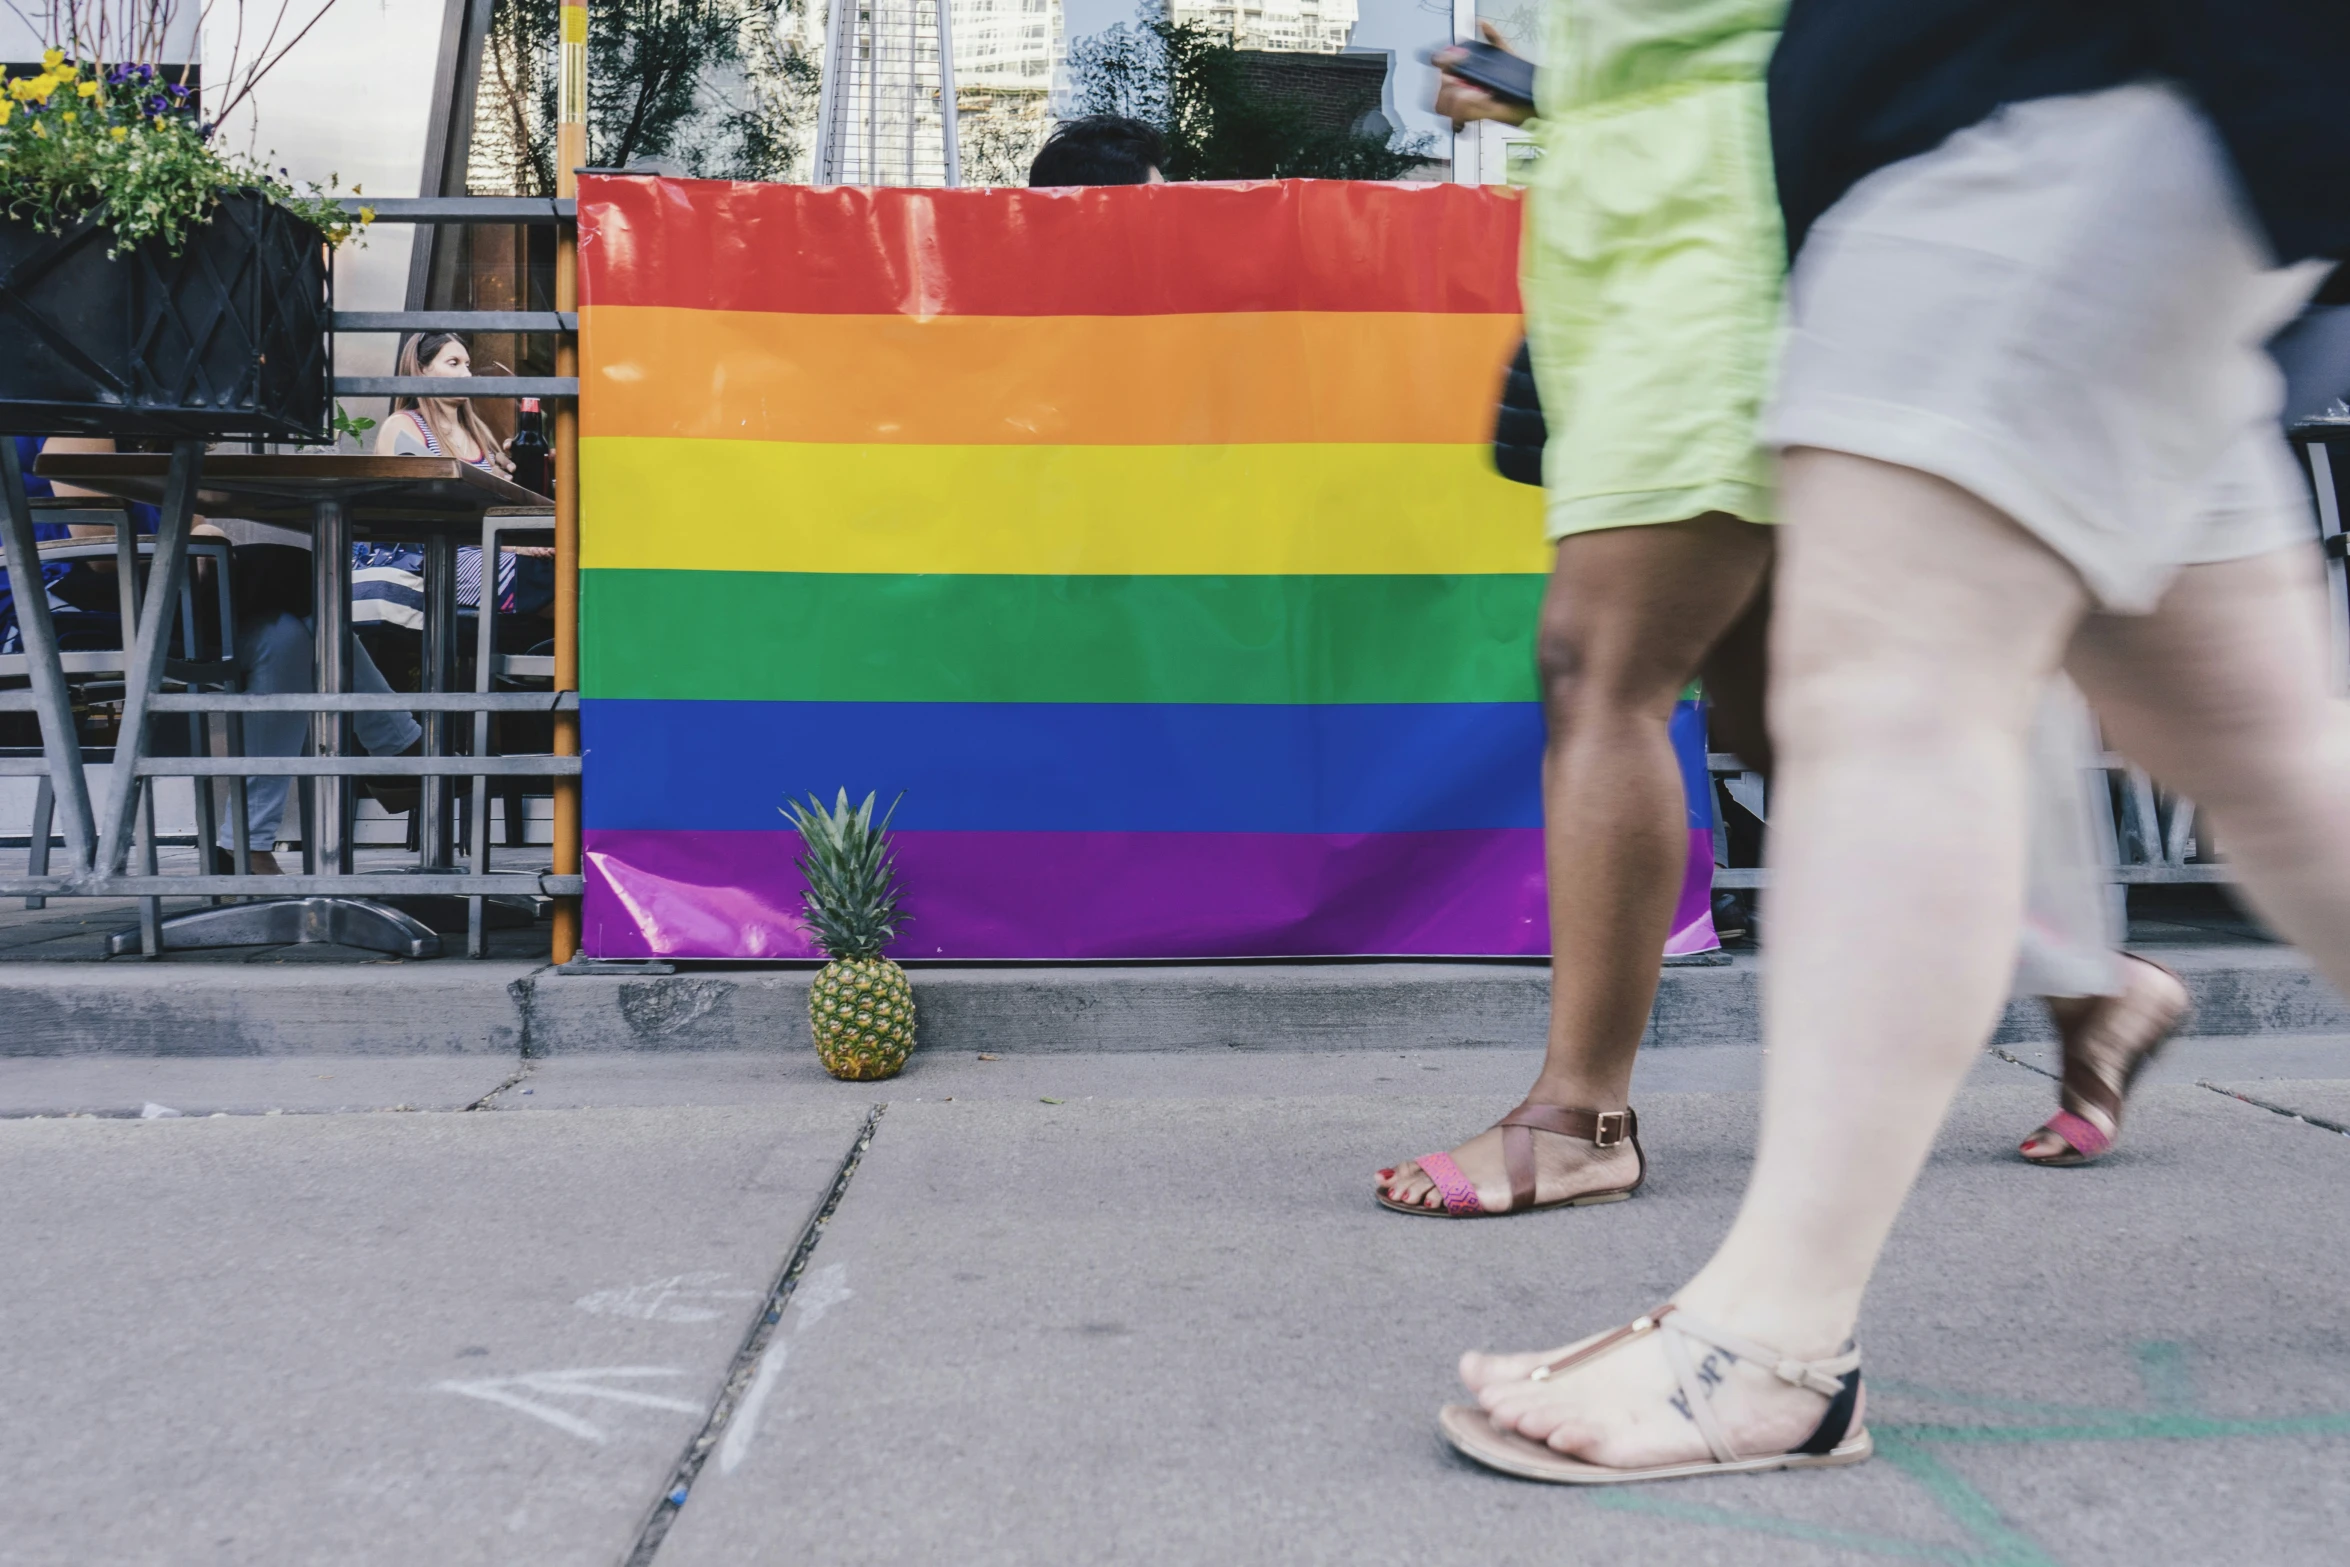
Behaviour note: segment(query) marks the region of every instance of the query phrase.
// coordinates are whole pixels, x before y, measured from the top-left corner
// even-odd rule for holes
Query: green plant
[[[1428,157],[1430,138],[1401,140],[1319,125],[1303,107],[1253,88],[1229,36],[1197,23],[1178,23],[1145,10],[1132,29],[1122,24],[1072,43],[1069,64],[1079,113],[1124,115],[1157,125],[1167,136],[1170,156],[1163,171],[1170,180],[1309,178],[1376,180],[1399,178]]]
[[[272,171],[256,158],[224,149],[198,111],[198,97],[164,67],[141,63],[108,65],[70,59],[63,48],[50,48],[38,73],[11,78],[0,101],[0,184],[6,215],[55,233],[87,219],[101,223],[111,235],[110,254],[155,239],[176,253],[225,193],[255,190],[318,226],[337,244],[373,218],[368,208],[350,216],[327,190],[314,184],[297,192],[283,168]]]
[[[348,435],[355,439],[363,439],[367,432],[375,427],[378,421],[368,417],[352,415],[337,401],[331,427],[336,435]]]
[[[805,0],[589,0],[589,86],[586,108],[590,164],[612,167],[659,160],[697,177],[779,179],[796,177],[817,98],[817,64],[802,44]],[[517,194],[554,190],[559,0],[494,0],[477,133],[476,169]]]
[[[853,1081],[893,1077],[914,1047],[914,1001],[905,971],[882,955],[905,920],[887,828],[896,802],[877,824],[874,819],[875,794],[852,809],[844,787],[829,812],[813,793],[805,806],[790,801],[782,810],[802,838],[804,850],[798,864],[806,886],[801,901],[808,928],[830,960],[811,982],[810,1030],[822,1064],[832,1075]]]

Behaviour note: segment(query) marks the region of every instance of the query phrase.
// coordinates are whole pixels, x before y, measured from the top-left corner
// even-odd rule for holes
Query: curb
[[[811,969],[715,968],[663,976],[561,975],[544,965],[478,962],[264,967],[118,963],[0,963],[0,1056],[131,1055],[550,1054],[807,1049],[805,1007]],[[925,1047],[1031,1053],[1199,1050],[1351,1050],[1499,1046],[1539,1049],[1546,1027],[1548,972],[1539,965],[1488,963],[989,968],[923,967],[913,971]],[[2193,1034],[2241,1036],[2350,1032],[2350,1007],[2288,947],[2236,945],[2140,949],[2182,974],[2196,999]],[[1747,954],[1715,966],[1665,969],[1643,1047],[1754,1044],[1760,1039],[1760,962]],[[2052,1037],[2039,1004],[2011,1002],[1993,1043],[2024,1043]]]

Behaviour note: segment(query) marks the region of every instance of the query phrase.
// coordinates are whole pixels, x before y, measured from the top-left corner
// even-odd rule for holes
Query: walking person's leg
[[[2098,738],[2079,690],[2061,677],[2046,686],[2033,723],[2028,763],[2030,775],[2027,890],[2015,990],[2042,997],[2057,1032],[2062,1063],[2059,1111],[2024,1140],[2019,1151],[2029,1163],[2075,1166],[2101,1157],[2115,1146],[2125,1099],[2136,1077],[2186,1017],[2190,999],[2182,979],[2158,963],[2117,949],[2124,936],[2105,868],[2109,851],[2099,850],[2086,789],[2105,787],[2105,775],[2094,754]]]
[[[1488,1422],[1445,1418],[1455,1443],[1502,1468],[1568,1453],[1588,1462],[1566,1479],[1622,1479],[1624,1468],[1764,1466],[1866,1457],[1851,1334],[1871,1271],[1952,1099],[1997,1016],[2023,907],[2027,735],[2036,698],[2092,605],[2155,616],[2134,634],[2224,668],[2208,678],[2214,708],[2292,660],[2250,585],[2198,641],[2181,633],[2165,595],[2211,509],[2210,479],[2242,429],[2274,417],[2274,377],[2259,349],[2309,283],[2273,272],[2242,224],[2221,150],[2198,115],[2171,90],[2150,84],[2018,106],[1859,187],[1813,237],[1796,285],[1796,332],[1773,428],[1787,443],[1771,701],[1780,762],[1763,1125],[1753,1177],[1730,1236],[1670,1305],[1576,1354],[1463,1358]],[[2350,916],[2350,884],[2290,865],[2293,849],[2335,825],[2350,775],[2326,742],[2293,763],[2228,770],[2217,746],[2197,753],[2176,725],[2155,731],[2181,749],[2150,760],[2200,796],[2215,786],[2257,840],[2272,903],[2307,928]],[[2253,567],[2196,567],[2183,603],[2200,604],[2210,581]],[[2076,671],[2098,699],[2123,676],[2082,659]],[[2274,744],[2279,711],[2315,722],[2306,704],[2268,709],[2254,743]]]
[[[1729,1240],[1676,1300],[1689,1313],[1804,1362],[1836,1357],[1849,1337],[1868,1275],[1955,1092],[1974,1063],[2007,996],[2024,899],[2028,736],[2036,703],[2088,598],[2067,564],[1982,501],[1930,475],[1833,453],[1794,452],[1785,467],[1772,697],[1779,763],[1773,810],[1772,962],[1764,993],[1769,1062],[1755,1172]],[[1463,1375],[1500,1425],[1610,1468],[1704,1458],[1701,1430],[1675,1408],[1676,1376],[1661,1352],[1626,1349],[1556,1382],[1522,1380],[1545,1357],[1464,1356]],[[1820,1423],[1829,1400],[1743,1360],[1716,1383],[1710,1411],[1741,1451],[1786,1452]],[[1931,962],[1921,960],[1920,925],[1935,932]]]
[[[1739,619],[1770,566],[1770,530],[1717,514],[1684,522],[1576,533],[1561,541],[1542,613],[1538,653],[1548,728],[1544,765],[1545,843],[1553,957],[1551,1017],[1543,1065],[1527,1103],[1602,1114],[1627,1109],[1634,1057],[1652,1006],[1688,847],[1681,782],[1667,730],[1674,704],[1717,640]],[[1639,1154],[1627,1139],[1603,1147],[1586,1137],[1527,1127],[1533,1154],[1533,1203],[1551,1204],[1589,1193],[1622,1193],[1639,1179]],[[1498,1125],[1444,1156],[1445,1185],[1469,1182],[1485,1212],[1520,1208]],[[1389,1201],[1440,1210],[1448,1195],[1419,1160],[1380,1174]]]
[[[1742,624],[1770,568],[1771,463],[1756,439],[1779,311],[1784,247],[1770,185],[1761,83],[1712,80],[1545,117],[1545,155],[1526,197],[1525,320],[1548,433],[1544,459],[1548,537],[1558,545],[1538,632],[1538,666],[1548,727],[1543,786],[1553,981],[1545,1060],[1525,1105],[1463,1146],[1380,1172],[1380,1200],[1413,1212],[1490,1213],[1628,1193],[1641,1175],[1635,1124],[1627,1113],[1632,1060],[1647,1024],[1689,847],[1684,794],[1668,732],[1675,701],[1718,643]]]
[[[2322,577],[2314,550],[2299,548],[2184,569],[2156,613],[2146,617],[2095,616],[2082,626],[2069,662],[2119,748],[2168,784],[2193,797],[2224,843],[2248,900],[2282,935],[2306,952],[2337,988],[2350,994],[2350,707],[2330,693]]]
[[[1991,873],[2022,845],[2021,819],[2001,802],[2020,793],[2022,684],[1976,715],[2008,714],[1963,745],[1889,722],[1897,690],[1870,696],[1864,668],[1906,667],[1911,690],[1927,671],[1850,593],[1819,582],[1804,551],[1838,538],[1842,521],[1865,520],[1845,548],[1898,537],[1959,543],[1983,593],[1972,619],[2043,652],[2080,601],[2063,564],[1995,512],[1937,480],[1835,453],[1790,454],[1787,503],[1788,675],[1777,689],[1784,778],[1776,824],[1783,863],[1769,1021],[1775,1047],[1755,1176],[1729,1240],[1676,1299],[1687,1311],[1806,1360],[1832,1356],[1848,1338],[1870,1270],[1997,1005],[1999,951],[1983,941],[1939,952],[1930,970],[1908,961],[1890,908],[1929,884],[1949,930],[1981,928],[2021,906],[2020,874]],[[2224,834],[2250,899],[2339,986],[2350,990],[2350,708],[2327,692],[2322,603],[2310,553],[2300,549],[2187,568],[2150,616],[2089,615],[2072,637],[2069,664],[2125,753],[2194,796]],[[1555,1383],[1522,1380],[1544,1357],[1467,1357],[1462,1370],[1496,1418],[1524,1435],[1614,1468],[1699,1456],[1705,1446],[1670,1404],[1676,1381],[1662,1357],[1625,1353]],[[1747,1367],[1723,1377],[1709,1412],[1748,1451],[1784,1450],[1816,1425],[1827,1400]],[[1900,850],[1901,813],[1867,808],[1889,788],[1923,792],[1925,804],[1970,809],[1950,830]],[[1995,659],[1996,643],[1968,633],[1947,646],[1972,661]],[[1991,615],[1994,604],[2029,605],[2028,624]],[[1917,771],[1916,745],[1931,747],[1932,773]],[[1983,857],[1971,878],[1952,850]],[[1979,573],[1983,561],[2004,563],[1996,580]]]

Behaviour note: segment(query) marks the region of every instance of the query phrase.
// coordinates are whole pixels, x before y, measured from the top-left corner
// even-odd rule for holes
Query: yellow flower
[[[40,124],[36,124],[34,128],[34,132],[36,136],[42,139],[46,139],[46,130],[45,125]]]
[[[74,81],[78,75],[78,66],[65,64],[60,64],[50,68],[61,81]]]
[[[371,206],[363,205],[359,208],[358,215],[362,224],[372,223],[375,218],[375,211]]]
[[[62,118],[63,122],[67,124],[71,124],[75,123],[78,117],[74,111],[68,110],[63,113]]]
[[[5,100],[0,98],[0,126],[6,126],[13,112],[13,105]]]
[[[116,127],[110,130],[111,139],[122,140],[126,138],[128,133],[126,128]]]
[[[94,81],[80,83],[76,90],[79,97],[86,99],[95,98],[99,91],[99,84]]]
[[[44,68],[53,71],[57,69],[64,63],[64,51],[60,48],[52,48],[45,51],[42,57]]]

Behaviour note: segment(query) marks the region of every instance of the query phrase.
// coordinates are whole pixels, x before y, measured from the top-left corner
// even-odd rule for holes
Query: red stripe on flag
[[[587,304],[815,314],[1071,316],[1286,311],[1517,313],[1518,199],[1506,188],[1435,184],[1299,181],[1017,190],[883,189],[586,176],[580,182],[582,293]]]

